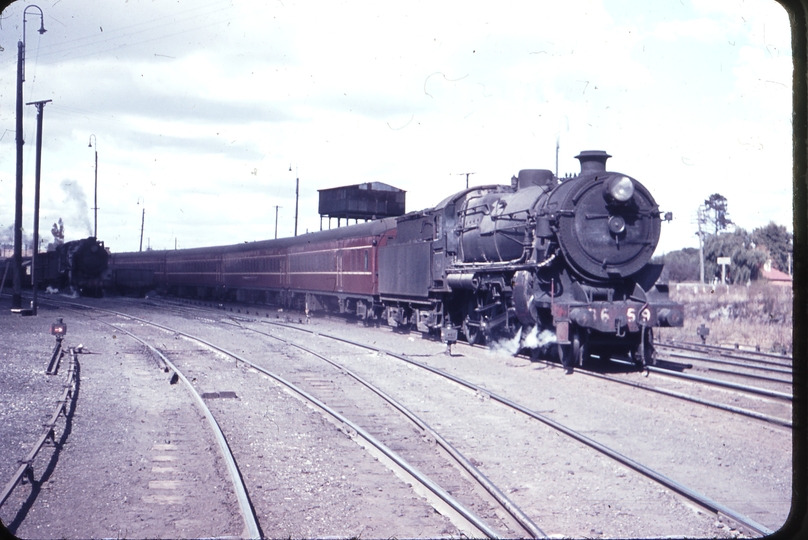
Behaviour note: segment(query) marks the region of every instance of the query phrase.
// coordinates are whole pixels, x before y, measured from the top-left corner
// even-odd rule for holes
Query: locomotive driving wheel
[[[482,341],[482,332],[479,319],[475,320],[471,315],[466,315],[462,324],[462,330],[469,345],[473,345]]]
[[[473,345],[477,343],[484,343],[484,334],[482,326],[482,318],[478,308],[484,305],[485,299],[480,294],[476,294],[468,300],[466,314],[462,322],[462,330],[469,345]]]

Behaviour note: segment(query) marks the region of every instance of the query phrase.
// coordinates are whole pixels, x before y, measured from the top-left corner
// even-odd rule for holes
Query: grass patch
[[[707,344],[730,346],[759,346],[761,351],[792,352],[793,334],[793,293],[791,288],[765,284],[715,286],[692,283],[670,284],[670,297],[685,306],[685,319],[683,328],[667,328],[657,329],[657,335],[663,340],[698,342],[697,328],[703,324],[710,329]]]

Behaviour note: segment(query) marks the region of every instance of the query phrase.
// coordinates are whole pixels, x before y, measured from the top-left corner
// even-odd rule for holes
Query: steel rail
[[[33,481],[33,469],[32,464],[38,453],[47,440],[50,439],[55,443],[54,427],[61,413],[67,414],[66,406],[69,400],[75,402],[76,396],[75,391],[77,380],[76,376],[78,366],[77,351],[73,348],[69,348],[72,360],[68,368],[67,380],[64,385],[65,389],[60,400],[57,400],[57,408],[47,423],[43,425],[45,431],[25,458],[21,460],[18,468],[0,493],[0,507],[4,504],[17,484],[27,474]],[[58,348],[61,352],[61,344]]]
[[[382,353],[427,370],[437,375],[453,381],[491,399],[539,421],[604,454],[698,504],[704,508],[716,514],[720,519],[727,518],[742,532],[767,536],[775,532],[763,525],[671,479],[666,476],[635,461],[549,418],[465,380],[394,352],[375,347],[344,338],[300,328],[289,324],[269,320],[264,322],[308,333],[319,335],[365,349]],[[246,361],[244,362],[272,376],[260,367]],[[136,317],[120,314],[122,316],[140,320]],[[156,323],[141,320],[159,327]],[[230,355],[237,359],[238,355]],[[168,331],[174,330],[163,328]]]
[[[661,346],[684,350],[689,350],[702,351],[705,349],[718,351],[720,355],[741,358],[746,358],[763,363],[772,363],[750,357],[761,357],[787,361],[793,361],[793,357],[787,354],[767,353],[767,352],[738,349],[714,345],[702,344],[690,342],[667,342],[657,344]],[[774,363],[780,365],[786,365],[784,364]]]
[[[790,428],[794,428],[792,421],[746,409],[741,408],[708,400],[671,390],[620,379],[588,370],[582,370],[579,368],[575,370],[590,376],[645,390],[692,402],[733,413],[742,415]]]
[[[794,426],[792,421],[754,411],[700,398],[690,395],[659,387],[623,380],[583,368],[578,367],[575,372],[589,376],[661,394],[691,402],[757,419],[791,428]],[[552,367],[560,367],[559,364],[550,361],[539,359],[531,359],[531,361],[536,361]],[[633,362],[620,361],[613,358],[612,361],[634,366]]]
[[[245,538],[258,539],[262,538],[253,508],[246,491],[242,477],[225,437],[213,415],[200,395],[180,370],[162,353],[141,338],[123,328],[104,321],[97,320],[102,323],[126,334],[133,339],[146,347],[155,354],[182,380],[206,418],[218,444],[233,485],[245,526],[244,532]]]
[[[400,456],[359,426],[310,394],[288,381],[239,355],[200,338],[139,317],[101,308],[90,308],[141,322],[190,339],[237,360],[265,374],[301,397],[306,401],[316,406],[338,422],[352,430],[349,436],[356,435],[379,451],[402,470],[445,503],[469,524],[473,535],[481,535],[492,539],[501,537],[484,520],[470,511],[445,490],[428,477],[424,475]],[[88,306],[77,304],[84,309]]]
[[[626,381],[611,377],[589,370],[579,368],[575,371],[591,376],[669,396],[691,402],[761,420],[793,429],[793,421],[753,411],[700,398],[686,394],[653,386]],[[271,320],[265,321],[259,318],[255,321],[288,326],[283,323]],[[539,361],[551,366],[558,366],[558,364],[548,361],[531,359],[531,361]],[[306,332],[311,331],[291,326],[287,327]],[[230,319],[235,320],[239,319],[234,315],[227,315]],[[611,359],[615,362],[629,364],[616,359]],[[467,345],[473,348],[482,346],[476,345]]]
[[[793,395],[785,393],[761,388],[742,385],[726,381],[722,381],[694,375],[681,373],[652,366],[646,366],[647,371],[678,378],[695,381],[715,386],[723,387],[763,396],[790,401],[793,401]]]
[[[752,365],[735,361],[721,359],[714,357],[704,356],[698,355],[699,351],[692,351],[697,354],[691,354],[680,352],[666,352],[660,353],[666,356],[690,359],[710,363],[746,368],[752,370],[764,371],[773,373],[788,374],[793,374],[793,369],[782,369],[783,366],[777,365],[779,367],[768,367],[768,365]],[[750,359],[751,362],[756,362],[758,360]],[[703,351],[701,354],[710,354]],[[722,357],[727,358],[724,354]]]
[[[346,367],[304,346],[259,330],[238,324],[239,317],[228,316],[232,320],[237,322],[234,326],[260,334],[282,342],[290,346],[295,347],[330,364],[342,372],[350,376],[390,404],[431,437],[439,445],[485,489],[533,538],[546,538],[546,534],[512,501],[489,479],[463,455],[430,426],[396,400]]]
[[[725,516],[746,530],[763,536],[770,535],[773,531],[749,518],[719,503],[616,451],[543,415],[470,382],[403,355],[336,336],[319,332],[316,334],[365,349],[383,353],[431,372],[477,392],[539,421],[592,448],[687,498],[721,517]],[[314,332],[283,323],[269,321],[272,324],[305,332]]]
[[[714,367],[706,367],[707,371],[724,374],[753,379],[763,381],[781,384],[789,386],[793,386],[793,382],[789,380],[761,375],[743,373],[729,369]]]
[[[390,404],[426,433],[451,455],[455,461],[469,473],[533,538],[547,538],[546,534],[512,501],[487,477],[450,443],[429,425],[398,401],[345,366],[336,362],[309,348],[280,337],[252,328],[237,324],[237,327],[255,332],[279,341],[285,344],[299,349],[328,363],[337,369],[353,378],[358,382]]]

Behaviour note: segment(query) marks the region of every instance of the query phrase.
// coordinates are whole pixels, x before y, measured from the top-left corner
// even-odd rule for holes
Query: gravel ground
[[[62,392],[63,377],[49,378],[44,375],[54,341],[48,331],[57,314],[69,324],[64,347],[82,345],[89,354],[80,355],[80,386],[76,409],[65,445],[57,455],[52,446],[43,448],[34,465],[36,483],[18,486],[0,510],[0,520],[19,538],[185,538],[242,536],[244,528],[219,452],[206,423],[182,384],[170,385],[168,376],[146,350],[122,333],[66,309],[45,314],[41,308],[39,317],[20,318],[0,309],[9,358],[0,367],[4,405],[0,449],[5,482],[41,432],[39,425],[53,413],[55,396]],[[209,406],[218,417],[244,477],[264,535],[269,538],[310,537],[350,537],[373,538],[403,536],[434,538],[459,536],[459,531],[386,467],[312,409],[251,368],[237,369],[234,362],[191,346],[192,359],[180,359],[200,393],[235,391],[236,399],[206,399]],[[161,332],[158,346],[169,353],[189,349],[186,341]],[[203,358],[213,359],[217,368],[206,369]],[[145,332],[144,327],[129,324],[132,331]],[[57,441],[65,423],[57,425]]]
[[[58,453],[52,446],[43,447],[34,463],[35,483],[18,486],[0,510],[0,518],[11,532],[22,538],[84,538],[117,537],[191,538],[240,535],[244,527],[222,465],[218,450],[200,412],[192,405],[182,385],[170,385],[166,375],[142,350],[89,320],[59,312],[69,326],[65,346],[83,346],[90,354],[79,354],[80,378],[77,405],[66,442]],[[2,363],[2,396],[19,406],[3,408],[2,436],[3,482],[12,475],[15,459],[21,459],[36,440],[42,419],[53,412],[53,401],[62,389],[44,375],[53,340],[48,334],[53,317],[42,308],[38,317],[20,318],[3,309],[0,315],[11,361]],[[28,374],[29,386],[17,386],[20,376],[5,377],[15,373]],[[57,426],[56,439],[60,439],[66,424],[62,420]]]
[[[208,399],[207,403],[218,420],[238,464],[264,535],[271,538],[306,537],[336,537],[385,538],[398,536],[435,538],[460,535],[459,531],[389,470],[315,410],[281,387],[266,375],[221,354],[215,353],[183,338],[177,339],[165,332],[143,328],[137,323],[115,323],[158,343],[162,352],[192,381],[201,395],[222,395],[230,397]],[[208,340],[253,359],[249,344],[233,329],[198,321],[191,326]],[[179,330],[188,323],[176,317],[152,314],[152,319]],[[267,349],[263,354],[291,361],[283,349]]]
[[[342,346],[343,353],[339,360],[380,386],[422,417],[468,457],[549,535],[580,537],[649,537],[680,535],[696,537],[720,535],[711,518],[694,510],[652,482],[541,424],[511,411],[453,383],[424,374],[422,370],[373,354],[345,354]],[[317,343],[317,348],[330,349],[330,343]],[[558,378],[564,380],[560,370],[556,370]]]
[[[453,358],[440,354],[445,347],[439,343],[423,340],[416,334],[404,337],[384,329],[378,331],[353,324],[349,330],[351,337],[391,349],[421,356],[421,360],[471,380],[490,390],[524,404],[597,440],[774,529],[783,525],[790,508],[791,484],[791,431],[785,428],[709,409],[619,385],[608,385],[601,381],[580,375],[564,376],[561,370],[481,349],[457,345]],[[346,322],[317,319],[312,323],[326,332],[346,332]],[[726,533],[723,526],[700,533],[709,535]],[[674,531],[654,534],[681,534],[687,532],[674,522]],[[452,398],[435,402],[436,410],[452,402]],[[611,487],[603,486],[601,492],[615,493]],[[623,529],[617,535],[625,534],[631,530]],[[584,535],[593,531],[582,530]]]
[[[19,486],[0,510],[0,519],[22,537],[184,537],[241,535],[243,528],[209,430],[180,385],[169,385],[153,359],[131,341],[72,312],[40,310],[40,317],[20,318],[0,309],[0,327],[14,338],[1,353],[0,466],[7,478],[41,432],[39,426],[50,414],[64,378],[43,375],[54,343],[47,331],[57,315],[67,318],[69,346],[82,342],[93,354],[81,355],[81,386],[79,403],[68,440],[41,486]],[[458,344],[452,357],[442,354],[444,346],[415,334],[403,335],[346,321],[314,318],[307,328],[342,335],[408,354],[526,405],[605,444],[776,530],[786,517],[790,503],[791,431],[580,375],[564,376],[560,369]],[[346,350],[316,338],[301,337],[309,345],[341,352],[341,359],[409,405],[469,457],[547,532],[553,536],[608,537],[686,536],[731,537],[738,534],[657,485],[532,420],[508,412],[461,387],[423,376],[394,360]],[[319,415],[271,384],[254,385],[263,375],[242,367],[230,375],[188,364],[200,392],[236,391],[238,399],[208,399],[213,412],[226,418],[252,415],[257,424],[223,423],[225,434],[241,452],[235,459],[251,472],[245,479],[266,536],[393,536],[402,530],[385,526],[384,516],[400,518],[414,537],[455,536],[457,531],[402,483],[393,489],[390,472]],[[210,327],[222,344],[238,349],[244,336]],[[46,446],[34,465],[38,481],[56,452]],[[169,339],[164,343],[166,351],[183,349]],[[206,317],[211,321],[226,314],[212,310]],[[199,486],[214,485],[201,497]],[[170,465],[153,460],[174,458]]]

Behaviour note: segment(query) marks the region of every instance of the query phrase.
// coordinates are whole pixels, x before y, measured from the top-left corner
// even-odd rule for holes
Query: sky
[[[749,231],[773,221],[792,230],[791,51],[787,12],[773,0],[587,0],[563,2],[535,0],[387,2],[368,1],[132,0],[40,0],[46,33],[39,35],[40,12],[32,6],[26,10],[24,103],[51,99],[44,107],[40,223],[43,249],[51,239],[50,226],[62,217],[67,241],[94,234],[95,151],[98,156],[98,237],[114,252],[138,250],[143,222],[143,248],[166,249],[230,244],[274,238],[277,205],[279,238],[294,234],[295,178],[299,178],[299,234],[319,230],[318,189],[379,181],[406,190],[407,212],[430,208],[447,196],[469,185],[506,184],[521,169],[555,169],[557,142],[559,175],[580,171],[574,156],[583,150],[604,150],[613,155],[606,168],[635,177],[650,190],[663,212],[673,212],[673,222],[664,223],[657,254],[697,245],[697,207],[714,192],[727,197],[730,220]],[[10,242],[14,220],[17,42],[22,39],[24,2],[13,2],[0,16],[0,242]],[[33,233],[36,107],[24,106],[24,230]]]

